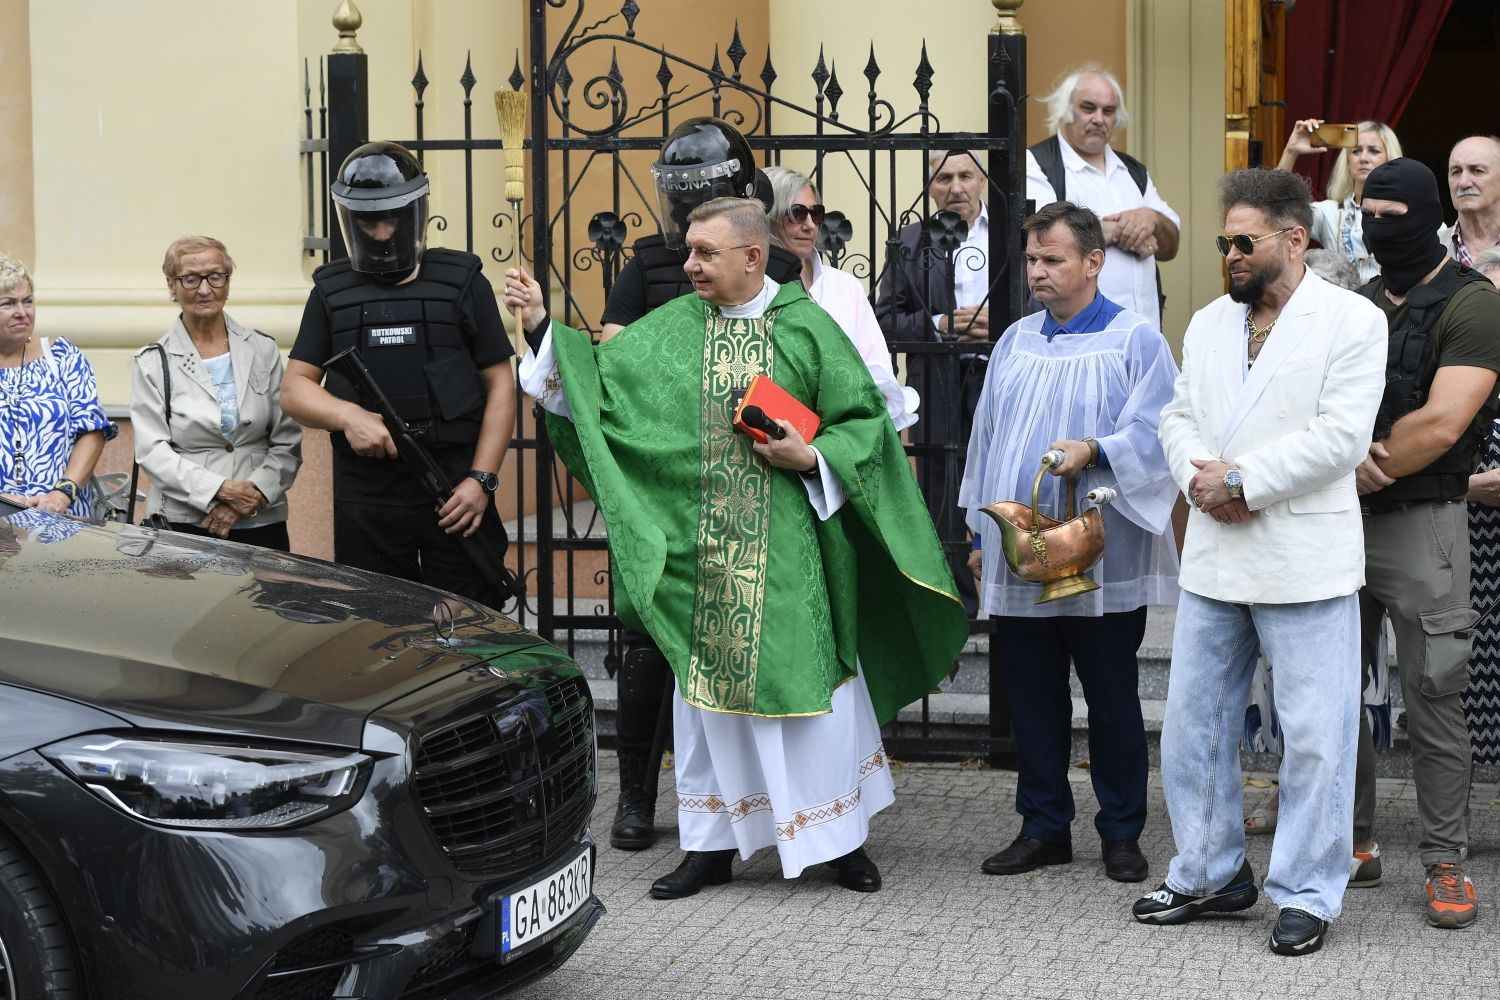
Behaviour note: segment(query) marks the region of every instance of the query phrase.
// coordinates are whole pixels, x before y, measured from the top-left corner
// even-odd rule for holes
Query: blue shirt
[[[1041,333],[1050,341],[1059,334],[1096,333],[1105,330],[1117,315],[1123,311],[1123,307],[1106,298],[1096,290],[1095,296],[1091,303],[1068,321],[1066,326],[1056,322],[1049,311],[1044,315]]]

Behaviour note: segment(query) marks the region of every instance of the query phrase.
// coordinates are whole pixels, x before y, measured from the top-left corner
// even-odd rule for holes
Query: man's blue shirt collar
[[[1106,298],[1096,290],[1095,296],[1091,303],[1067,322],[1066,326],[1057,323],[1049,311],[1045,311],[1041,332],[1049,341],[1059,334],[1076,334],[1100,332],[1107,328],[1116,316],[1123,311],[1123,307]]]

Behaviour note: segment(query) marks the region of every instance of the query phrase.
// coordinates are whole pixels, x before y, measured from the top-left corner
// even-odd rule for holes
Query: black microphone
[[[768,436],[779,440],[785,438],[786,430],[768,417],[760,407],[752,404],[744,407],[740,415],[741,422],[747,426],[761,431]]]

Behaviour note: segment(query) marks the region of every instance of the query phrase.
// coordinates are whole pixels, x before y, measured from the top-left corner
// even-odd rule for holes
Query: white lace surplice
[[[1060,333],[1050,341],[1040,332],[1045,312],[1028,316],[1008,330],[995,345],[976,415],[958,504],[966,509],[968,527],[980,535],[984,551],[981,608],[989,614],[1026,617],[1089,616],[1133,610],[1144,605],[1176,605],[1178,560],[1169,520],[1177,494],[1156,433],[1161,409],[1171,398],[1177,369],[1166,342],[1149,321],[1123,310],[1099,333]],[[1096,438],[1110,465],[1080,473],[1077,488],[1080,508],[1086,491],[1099,486],[1116,487],[1120,497],[1103,511],[1106,541],[1104,556],[1087,575],[1101,585],[1098,590],[1037,606],[1040,586],[1016,578],[1003,561],[999,528],[980,508],[999,499],[1029,503],[1040,459],[1054,440]],[[1062,519],[1067,481],[1049,474],[1042,480],[1041,512]]]

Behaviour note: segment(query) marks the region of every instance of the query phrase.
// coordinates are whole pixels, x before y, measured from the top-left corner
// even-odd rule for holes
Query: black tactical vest
[[[1468,284],[1487,280],[1466,266],[1444,266],[1430,282],[1411,289],[1406,298],[1406,310],[1401,322],[1389,332],[1385,391],[1376,418],[1373,436],[1376,441],[1388,437],[1396,420],[1424,406],[1438,369],[1437,357],[1429,335],[1452,297]],[[1421,500],[1449,500],[1465,496],[1476,456],[1484,441],[1488,420],[1478,429],[1472,424],[1451,449],[1425,468],[1361,499],[1363,507],[1375,509],[1397,502]],[[1360,287],[1359,293],[1376,302],[1384,284],[1378,278]],[[1481,413],[1492,413],[1493,405],[1487,402]]]
[[[668,248],[662,235],[655,234],[640,238],[634,245],[635,259],[645,282],[647,311],[653,310],[694,290],[685,270],[686,252]],[[801,272],[801,261],[792,253],[772,243],[767,263],[767,275],[774,281],[784,284],[796,279]]]
[[[425,251],[418,279],[400,286],[378,284],[351,268],[345,259],[319,267],[312,277],[328,308],[334,354],[356,345],[371,373],[404,421],[432,444],[441,446],[471,444],[477,440],[485,402],[484,384],[460,326],[461,306],[481,262],[472,254],[438,248]],[[335,397],[367,406],[347,380],[330,369],[326,374],[326,387]]]

